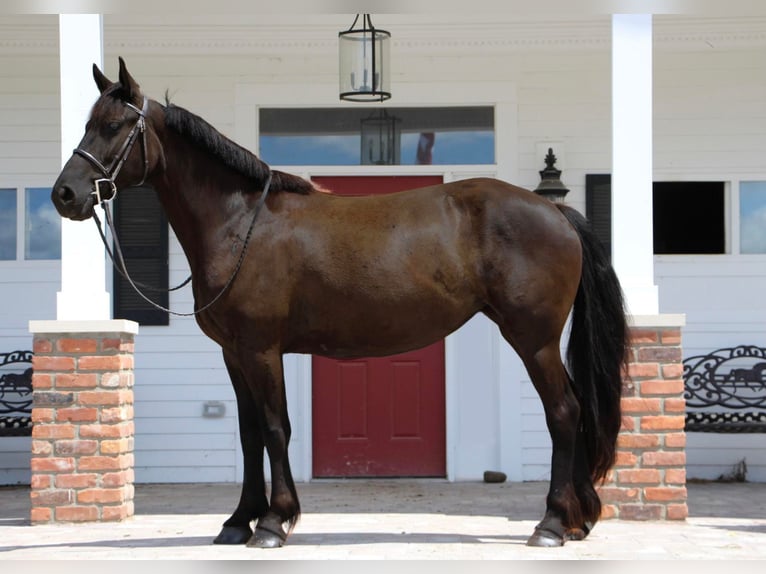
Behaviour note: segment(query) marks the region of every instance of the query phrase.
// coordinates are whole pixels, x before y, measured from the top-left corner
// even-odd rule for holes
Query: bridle
[[[148,108],[148,98],[144,96],[141,110],[129,102],[123,102],[125,106],[139,114],[137,120],[119,151],[108,168],[103,165],[94,155],[80,147],[74,149],[73,153],[79,155],[84,158],[100,171],[105,177],[94,179],[94,190],[92,194],[95,198],[95,205],[114,199],[117,193],[117,189],[115,181],[134,145],[139,133],[143,136],[141,146],[144,165],[144,172],[141,181],[134,185],[139,186],[144,183],[148,174],[149,165],[146,140],[146,124],[145,119]],[[103,194],[101,190],[101,183],[108,183],[107,194]]]
[[[141,289],[172,292],[183,287],[192,280],[192,275],[175,287],[167,289],[158,289],[133,280],[128,272],[108,205],[117,195],[116,179],[131,151],[139,134],[143,135],[141,146],[144,165],[144,171],[141,181],[130,187],[136,187],[144,184],[148,175],[149,164],[147,152],[145,119],[148,108],[148,98],[144,96],[141,110],[129,102],[123,102],[125,106],[137,113],[138,118],[119,151],[107,169],[94,155],[80,147],[74,149],[73,153],[84,158],[102,173],[105,177],[94,179],[94,191],[90,193],[95,197],[94,205],[101,205],[105,213],[107,223],[111,233],[114,245],[114,254],[110,247],[99,219],[94,209],[93,218],[105,248],[115,268],[129,283],[140,297],[156,308],[173,315],[186,317],[196,315],[206,310],[219,300],[231,285],[241,268],[257,217],[264,205],[271,185],[272,175],[270,169],[262,192],[255,207],[253,216],[243,243],[240,255],[231,276],[215,297],[203,306],[188,313],[175,312],[153,301],[144,294]],[[107,183],[106,193],[102,193],[101,184]]]

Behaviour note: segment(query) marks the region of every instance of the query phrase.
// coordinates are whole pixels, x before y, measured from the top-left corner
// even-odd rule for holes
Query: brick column
[[[681,329],[685,321],[683,316],[673,315],[632,317],[629,377],[624,383],[622,404],[623,418],[622,427],[618,438],[616,463],[599,492],[603,505],[602,518],[618,518],[626,520],[683,520],[688,516],[685,466],[686,462],[684,425],[685,403],[683,396]]]
[[[138,327],[133,321],[32,321],[29,326],[34,336],[32,436],[31,481],[31,523],[36,524],[58,522],[117,521],[133,516],[134,475],[133,370],[134,336]]]

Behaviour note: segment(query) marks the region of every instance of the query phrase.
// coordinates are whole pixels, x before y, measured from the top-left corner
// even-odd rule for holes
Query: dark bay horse
[[[118,82],[112,82],[94,65],[94,78],[101,93],[92,110],[83,139],[53,186],[52,200],[61,216],[77,220],[90,219],[98,202],[108,200],[120,189],[144,180],[153,186],[190,264],[197,322],[204,333],[219,344],[237,397],[240,438],[244,455],[244,475],[240,502],[214,542],[269,547],[283,545],[301,512],[288,458],[290,434],[282,362],[283,353],[309,353],[338,358],[391,355],[422,347],[446,337],[478,312],[489,316],[522,360],[541,399],[552,441],[551,481],[544,515],[527,544],[553,547],[586,536],[600,515],[601,505],[594,487],[614,463],[615,444],[621,421],[620,400],[626,349],[627,326],[621,288],[605,253],[578,212],[501,181],[486,178],[466,180],[383,196],[343,197],[320,191],[304,179],[271,169],[251,153],[224,137],[201,118],[179,107],[146,99],[120,59]],[[571,310],[566,369],[561,358],[560,341]],[[271,492],[267,497],[264,469],[264,448],[271,468]]]

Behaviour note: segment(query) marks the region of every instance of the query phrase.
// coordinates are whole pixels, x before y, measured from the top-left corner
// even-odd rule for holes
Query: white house
[[[353,14],[202,16],[184,13],[160,18],[128,14],[103,16],[103,70],[114,79],[121,55],[146,94],[160,101],[167,95],[279,169],[339,185],[338,177],[367,177],[391,186],[392,178],[438,178],[446,181],[481,175],[494,176],[534,190],[548,148],[554,150],[570,204],[587,213],[591,184],[613,172],[613,87],[623,68],[613,69],[615,23],[611,15],[524,17],[499,14],[373,14],[375,25],[392,33],[390,98],[382,107],[403,119],[400,161],[395,165],[361,165],[358,134],[352,137],[348,127],[333,127],[329,120],[369,113],[378,106],[338,100],[338,32],[351,26]],[[648,149],[655,196],[654,233],[653,279],[659,313],[685,314],[684,357],[740,344],[766,346],[766,233],[766,18],[656,15],[649,20],[652,38],[650,115],[652,147],[636,144],[637,155]],[[0,351],[30,348],[29,320],[55,319],[62,275],[59,220],[46,196],[61,167],[59,20],[58,15],[1,15],[0,26]],[[218,348],[201,333],[193,319],[170,316],[168,325],[142,325],[136,340],[136,481],[141,482],[222,482],[242,479],[234,397]],[[436,360],[442,366],[436,383],[441,419],[431,475],[456,480],[479,480],[484,470],[502,470],[514,481],[548,479],[550,448],[539,400],[521,364],[489,321],[479,316],[447,339]],[[288,356],[285,363],[293,434],[290,459],[298,481],[339,473],[318,463],[325,455],[316,426],[324,421],[315,379],[321,369],[307,356]],[[760,435],[688,435],[688,477],[714,478],[745,457],[751,480],[766,481],[766,447]],[[1,438],[0,443],[0,483],[28,482],[29,438]],[[174,285],[186,278],[187,262],[171,232],[169,240],[169,284]],[[340,155],[331,157],[300,146],[313,136],[332,137]],[[431,163],[417,164],[415,150],[420,134],[436,133]],[[190,289],[170,294],[171,309],[192,310]],[[646,253],[651,220],[636,231],[639,249]],[[615,240],[630,243],[624,232],[632,222],[615,221]],[[106,291],[115,294],[114,277],[107,267]],[[620,134],[630,151],[630,132]],[[84,93],[95,99],[91,84]]]

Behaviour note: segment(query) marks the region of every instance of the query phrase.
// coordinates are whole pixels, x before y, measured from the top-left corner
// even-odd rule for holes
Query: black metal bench
[[[32,383],[32,351],[19,350],[6,353],[0,353],[0,436],[31,436],[32,422],[31,415],[33,402]]]
[[[738,433],[766,433],[766,349],[757,346],[743,345],[735,347],[719,349],[708,354],[689,357],[683,361],[683,376],[685,385],[686,413],[685,428],[687,432]]]

